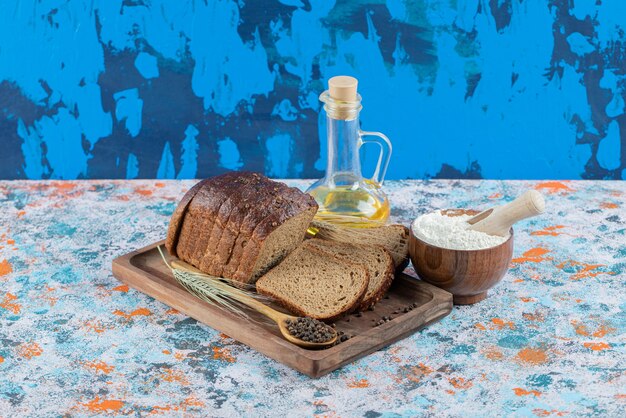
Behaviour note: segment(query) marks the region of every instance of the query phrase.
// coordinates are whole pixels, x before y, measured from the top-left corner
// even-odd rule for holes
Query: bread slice
[[[318,239],[311,239],[304,242],[303,246],[315,248],[323,252],[349,262],[355,262],[364,265],[368,270],[370,278],[368,288],[361,303],[356,310],[363,311],[369,308],[378,302],[384,295],[393,281],[395,268],[394,262],[390,254],[382,246],[376,245],[355,245]]]
[[[408,264],[409,260],[408,256],[409,248],[409,231],[407,227],[399,224],[395,224],[378,227],[356,229],[350,233],[345,233],[343,228],[334,226],[325,222],[314,220],[311,225],[319,230],[316,236],[318,238],[347,243],[352,244],[356,242],[360,244],[381,245],[388,251],[394,260],[396,271],[402,271]]]
[[[361,265],[344,261],[311,247],[300,246],[275,267],[258,280],[256,286],[258,292],[271,297],[295,314],[313,318],[324,321],[333,321],[350,312],[361,302],[369,284],[369,275],[367,269]]]
[[[264,212],[267,216],[261,219],[257,219],[252,222],[246,219],[242,224],[242,228],[233,247],[233,252],[228,264],[224,270],[224,274],[237,280],[248,283],[253,283],[262,275],[277,264],[288,254],[301,244],[305,237],[307,229],[317,210],[318,206],[312,197],[295,188],[286,187],[272,203],[272,205],[267,205]]]
[[[375,233],[380,235],[381,241],[390,243],[386,249],[388,250],[394,260],[394,264],[397,271],[401,271],[405,269],[409,261],[409,230],[406,226],[398,224],[395,224],[377,228],[376,229]]]

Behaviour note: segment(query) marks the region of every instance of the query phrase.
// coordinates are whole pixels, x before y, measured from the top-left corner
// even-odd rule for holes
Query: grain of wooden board
[[[348,340],[330,348],[316,351],[300,348],[283,339],[276,325],[265,320],[255,311],[246,311],[254,321],[246,320],[239,316],[207,303],[193,296],[177,283],[168,267],[164,264],[157,249],[157,245],[163,245],[163,241],[117,258],[113,262],[113,273],[116,278],[137,290],[150,296],[273,359],[314,378],[322,376],[346,364],[391,344],[448,315],[452,308],[452,294],[404,274],[398,274],[386,297],[381,300],[373,310],[351,315],[336,322],[337,329],[352,337]],[[374,326],[384,316],[393,319],[380,325]],[[404,313],[405,307],[417,304],[412,310]]]

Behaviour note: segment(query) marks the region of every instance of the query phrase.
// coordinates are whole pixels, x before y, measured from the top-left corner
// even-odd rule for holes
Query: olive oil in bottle
[[[356,190],[350,186],[337,186],[333,188],[323,185],[309,192],[319,204],[319,209],[315,219],[340,224],[346,224],[346,226],[361,227],[384,225],[389,216],[390,209],[388,200],[383,196],[378,196],[374,195],[368,190],[357,188]]]
[[[328,162],[325,176],[310,187],[308,191],[315,199],[320,206],[315,219],[353,227],[368,227],[384,225],[389,217],[390,209],[389,201],[381,188],[389,161],[392,149],[389,139],[381,133],[360,131],[358,118],[361,107],[361,98],[357,91],[357,80],[351,77],[340,76],[329,79],[329,90],[324,92],[320,97],[327,115]],[[377,143],[381,150],[374,176],[370,179],[362,178],[359,149],[364,143]]]

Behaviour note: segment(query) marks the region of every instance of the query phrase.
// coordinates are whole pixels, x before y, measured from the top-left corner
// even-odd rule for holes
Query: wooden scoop
[[[286,314],[273,309],[257,300],[251,297],[237,294],[231,296],[238,301],[266,316],[276,322],[283,337],[290,342],[301,347],[309,349],[321,349],[332,345],[336,342],[337,338],[336,330],[332,329],[334,336],[328,341],[320,343],[305,341],[292,335],[288,329],[287,320],[297,320],[298,317]],[[173,267],[191,272],[204,274],[203,272],[188,264],[179,260],[172,260],[170,263]]]
[[[490,235],[507,236],[512,225],[520,220],[535,216],[544,212],[545,208],[545,202],[543,196],[538,192],[534,190],[529,190],[508,204],[494,208],[488,209],[467,221],[471,225],[469,229],[486,233]]]

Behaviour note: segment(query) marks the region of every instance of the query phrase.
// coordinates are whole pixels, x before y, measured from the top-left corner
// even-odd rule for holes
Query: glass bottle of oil
[[[319,206],[316,219],[352,227],[367,227],[384,225],[387,220],[390,212],[389,200],[381,189],[393,147],[388,138],[381,133],[360,131],[358,114],[362,108],[361,97],[357,92],[358,81],[354,77],[338,76],[329,79],[329,89],[320,95],[320,99],[323,103],[327,116],[328,161],[325,176],[310,187],[308,191],[316,200]],[[364,143],[377,143],[381,150],[373,178],[362,178],[359,149]]]

